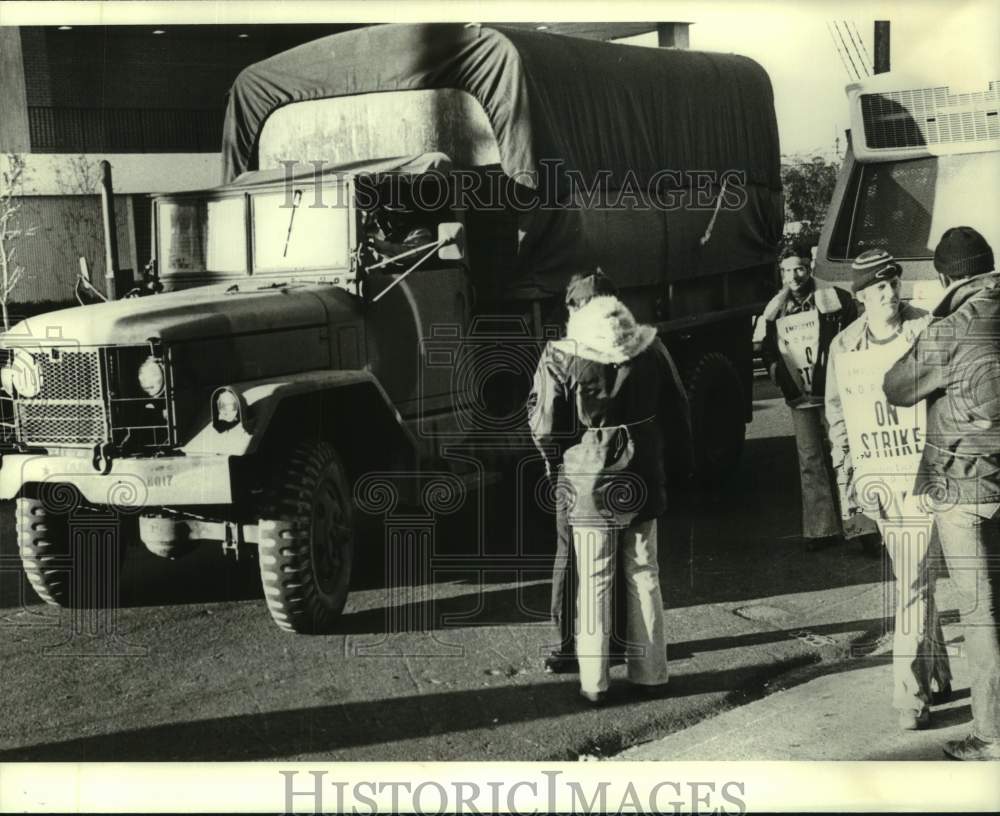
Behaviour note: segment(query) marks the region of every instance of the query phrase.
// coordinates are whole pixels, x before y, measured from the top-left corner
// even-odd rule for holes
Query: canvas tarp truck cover
[[[509,284],[524,289],[557,290],[575,265],[600,263],[638,285],[738,269],[773,260],[782,225],[778,140],[770,80],[758,63],[737,55],[635,47],[501,27],[456,24],[378,25],[333,35],[298,47],[244,69],[231,88],[223,134],[224,181],[257,168],[257,152],[263,124],[274,111],[294,102],[397,91],[451,88],[469,93],[482,107],[495,133],[502,172],[538,193],[541,200],[573,204],[565,173],[542,172],[540,162],[555,161],[587,184],[603,176],[608,190],[636,187],[644,191],[667,171],[721,174],[736,170],[745,178],[745,201],[720,211],[709,243],[699,243],[713,212],[711,206],[693,206],[690,198],[671,211],[622,201],[624,209],[583,207],[567,212],[537,211],[520,214],[518,259]]]

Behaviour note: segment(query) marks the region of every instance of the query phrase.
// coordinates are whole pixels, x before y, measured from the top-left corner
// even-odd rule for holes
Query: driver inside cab
[[[381,205],[375,209],[366,211],[363,222],[366,248],[372,258],[372,264],[386,261],[414,249],[434,243],[434,238],[430,230],[425,226],[417,223],[414,212],[408,208],[386,205]],[[400,265],[414,263],[420,255],[410,255],[391,265]]]

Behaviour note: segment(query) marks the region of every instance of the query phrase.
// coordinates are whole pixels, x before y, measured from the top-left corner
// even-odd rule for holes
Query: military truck
[[[820,238],[816,261],[816,276],[849,287],[851,260],[866,249],[881,247],[891,252],[903,266],[903,296],[926,307],[932,305],[941,291],[933,265],[933,251],[945,229],[963,224],[978,229],[994,247],[1000,244],[1000,102],[1000,81],[963,82],[963,88],[953,88],[938,78],[890,71],[846,86],[851,125],[849,144]]]
[[[256,552],[266,601],[277,625],[294,632],[330,632],[347,601],[355,552],[355,504],[390,485],[412,486],[430,475],[452,493],[532,455],[522,407],[542,342],[559,334],[561,294],[571,273],[599,265],[615,279],[638,319],[656,323],[684,373],[694,414],[699,474],[708,481],[734,465],[751,412],[751,319],[769,295],[782,220],[777,133],[769,78],[757,64],[741,56],[634,47],[496,27],[436,24],[379,26],[328,36],[246,68],[234,82],[226,114],[222,150],[225,183],[216,188],[153,197],[153,257],[139,296],[52,313],[22,323],[4,338],[0,497],[16,499],[21,558],[34,590],[49,604],[86,603],[72,575],[91,559],[72,533],[78,514],[117,513],[123,530],[158,555],[173,558],[209,541],[232,553]]]

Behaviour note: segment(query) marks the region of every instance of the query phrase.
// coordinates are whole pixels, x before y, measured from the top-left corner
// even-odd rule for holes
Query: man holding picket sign
[[[929,327],[918,337],[910,351],[887,372],[883,385],[890,402],[906,407],[927,400],[928,426],[915,492],[929,498],[954,587],[962,598],[962,618],[970,677],[973,730],[965,739],[945,743],[944,752],[956,760],[1000,760],[1000,514],[1000,277],[995,270],[994,252],[983,236],[973,228],[962,226],[945,231],[934,253],[934,265],[946,290]]]
[[[938,544],[931,538],[932,520],[912,491],[924,440],[924,403],[901,409],[888,404],[882,385],[885,372],[906,353],[929,319],[927,313],[899,299],[901,268],[885,249],[869,249],[856,258],[852,266],[852,287],[865,312],[833,340],[827,369],[826,408],[834,464],[844,515],[868,514],[876,518],[893,566],[897,584],[893,646],[894,704],[903,731],[927,728],[935,684],[941,699],[950,694],[951,671],[934,599],[934,575],[930,567]]]
[[[767,327],[760,351],[771,378],[781,390],[792,415],[798,455],[802,501],[802,534],[814,550],[839,541],[842,530],[823,419],[826,358],[831,342],[857,315],[856,306],[848,293],[836,287],[818,287],[812,275],[810,252],[805,246],[790,244],[780,253],[781,290],[769,303],[762,314]],[[874,534],[873,524],[866,528],[855,525],[846,535]]]

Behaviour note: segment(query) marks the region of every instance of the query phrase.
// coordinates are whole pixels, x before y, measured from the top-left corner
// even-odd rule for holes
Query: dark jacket
[[[569,318],[566,339],[547,343],[539,362],[527,408],[532,435],[550,473],[560,472],[563,489],[569,492],[569,523],[584,526],[622,526],[661,515],[666,508],[667,457],[673,457],[683,472],[691,471],[692,455],[691,429],[686,396],[673,362],[653,327],[636,325],[625,307],[613,296],[596,297]]]
[[[768,372],[774,371],[774,380],[788,403],[795,405],[810,402],[819,405],[823,403],[828,352],[834,337],[857,318],[857,306],[849,293],[838,287],[816,287],[803,301],[796,301],[785,288],[769,302],[761,317],[766,321],[766,330],[761,349],[761,354]],[[789,371],[778,347],[777,320],[784,316],[812,310],[819,310],[820,331],[812,377],[812,396],[804,394]]]
[[[944,498],[944,488],[949,501],[965,504],[1000,501],[1000,274],[993,272],[954,283],[933,313],[933,319],[906,354],[886,374],[883,386],[889,402],[905,407],[927,399],[927,433],[914,492]]]

